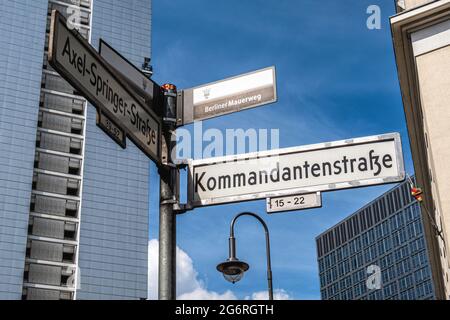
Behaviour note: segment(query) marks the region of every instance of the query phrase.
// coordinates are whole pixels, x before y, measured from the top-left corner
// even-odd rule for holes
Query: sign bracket
[[[180,215],[185,213],[194,209],[194,208],[190,203],[182,204],[178,203],[180,202],[176,202],[175,204],[174,202],[173,210],[175,214]]]
[[[177,176],[177,182],[175,188],[176,195],[175,196],[176,201],[173,204],[173,210],[175,214],[180,215],[178,214],[183,214],[194,209],[194,207],[189,201],[186,203],[180,203],[179,199],[180,191],[180,182],[179,175],[180,169],[181,169],[185,170],[188,166],[190,160],[186,159],[181,159],[179,160],[175,159],[170,165],[176,168]]]

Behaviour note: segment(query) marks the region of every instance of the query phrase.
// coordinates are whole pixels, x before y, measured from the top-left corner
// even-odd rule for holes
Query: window
[[[396,261],[398,261],[402,259],[407,257],[409,254],[408,246],[406,245],[405,245],[395,250],[394,255]]]
[[[370,263],[372,259],[371,260],[370,251],[366,249],[364,252],[364,255],[365,263]]]
[[[369,242],[368,238],[368,234],[367,233],[363,233],[361,236],[361,240],[362,248],[364,248],[368,246]]]
[[[371,207],[372,209],[373,214],[374,212],[375,219],[375,223],[379,223],[377,222],[381,221],[381,216],[379,210],[378,203],[376,203]]]
[[[427,281],[429,282],[426,282],[424,286],[425,290],[425,294],[427,295],[431,295],[432,293],[432,286],[431,281]]]
[[[408,239],[407,232],[406,228],[402,228],[400,231],[400,238],[401,244],[405,243]]]
[[[352,256],[354,257],[350,258],[351,262],[351,266],[352,270],[354,270],[358,268],[358,261],[356,256]]]
[[[324,263],[325,269],[328,269],[330,266],[330,259],[329,255],[326,255],[324,259]]]
[[[364,262],[363,255],[361,252],[356,255],[357,263],[358,267],[359,267],[363,266]]]
[[[412,206],[408,206],[410,207],[406,208],[404,212],[405,212],[405,219],[407,223],[413,221],[414,219],[414,214],[412,208],[413,210]]]
[[[406,259],[396,264],[396,267],[398,276],[404,275],[404,274],[409,272],[410,270],[410,263],[409,259]]]
[[[338,263],[337,269],[338,277],[342,277],[344,274],[344,270],[343,270],[344,268],[342,263],[340,263],[339,265]]]
[[[366,286],[364,280],[363,282],[357,283],[355,287],[354,286],[354,291],[353,293],[355,298],[359,297],[361,295],[366,293]]]
[[[332,287],[331,286],[327,288],[327,294],[329,297],[333,296]]]
[[[372,260],[376,258],[377,256],[377,246],[375,245],[371,245],[373,246],[369,247],[370,255]]]
[[[413,280],[413,275],[408,275],[399,279],[399,286],[400,290],[404,290],[409,288],[413,286],[414,281]]]
[[[355,245],[355,241],[353,239],[349,244],[349,255],[351,256],[355,253],[356,253]]]
[[[350,264],[349,260],[345,260],[342,265],[343,265],[343,273],[346,274],[350,272]]]
[[[357,237],[354,241],[355,241],[355,248],[356,252],[360,251],[361,249],[361,237]]]
[[[377,225],[377,227],[376,225],[374,229],[375,233],[375,237],[377,241],[378,240],[382,238],[383,236],[382,228],[381,225]]]
[[[412,265],[415,265],[413,266],[418,267],[427,264],[428,259],[425,251],[422,251],[412,256],[411,259]]]
[[[358,274],[357,272],[353,272],[355,273],[351,274],[351,279],[352,283],[357,283],[359,282],[358,278]]]
[[[374,229],[371,229],[367,232],[368,236],[369,244],[372,244],[375,240],[375,236]]]
[[[390,225],[390,229],[393,231],[398,229],[397,221],[395,216],[394,216],[390,218],[389,221]]]
[[[380,289],[378,290],[376,290],[375,293],[375,299],[378,300],[382,300],[382,290]]]
[[[379,241],[376,246],[377,246],[377,251],[379,255],[381,255],[385,253],[386,251],[384,250],[383,241]]]
[[[425,243],[424,245],[424,240],[422,237],[411,242],[409,246],[410,246],[410,250],[411,254],[412,254],[421,250],[424,249]]]
[[[430,278],[430,272],[428,268],[429,267],[425,267],[425,268],[420,269],[415,272],[414,275],[414,279],[416,284],[420,283],[421,282]]]
[[[331,272],[332,271],[328,270],[325,273],[325,285],[326,285],[330,284],[332,279],[331,278]]]
[[[414,231],[415,236],[418,236],[422,234],[423,232],[422,224],[420,220],[418,220],[414,222]]]
[[[362,270],[361,268],[359,272],[358,270],[358,275],[359,281],[364,280],[366,280],[366,270],[364,267]]]
[[[354,299],[353,290],[352,288],[348,289],[346,292],[346,296],[347,300],[352,300]]]
[[[322,273],[324,270],[324,261],[323,259],[319,259],[318,263],[319,267],[319,273]]]
[[[336,264],[336,255],[334,250],[332,253],[330,253],[329,257],[330,261],[330,265],[332,266]]]
[[[384,198],[380,200],[378,204],[379,205],[381,214],[383,219],[387,217],[388,215],[388,214],[385,202],[385,198]]]
[[[401,208],[400,195],[400,191],[401,190],[397,189],[392,193],[394,202],[395,208],[396,211],[400,209]]]
[[[385,271],[386,277],[386,282],[388,282],[396,278],[396,268],[395,266],[391,266]],[[384,280],[383,282],[385,282]]]
[[[390,231],[389,225],[389,221],[384,221],[381,225],[383,236],[385,236],[389,235]]]
[[[383,244],[384,252],[387,252],[391,250],[392,248],[392,241],[390,237],[385,237],[387,238],[383,239]]]
[[[352,280],[350,276],[347,276],[344,280],[346,287],[350,287],[352,284]]]
[[[336,258],[337,262],[340,262],[342,259],[342,248],[338,248],[336,251]]]
[[[405,228],[406,228],[407,237],[410,239],[412,239],[416,237],[415,231],[414,228],[414,223],[410,223],[412,224],[408,224]]]
[[[420,216],[420,211],[419,206],[416,202],[412,207],[412,211],[414,216],[414,218],[419,218]]]
[[[390,297],[394,295],[397,291],[397,285],[396,281],[385,286],[383,290],[385,299]]]
[[[345,285],[345,280],[343,279],[342,278],[339,282],[339,286],[341,291],[345,289],[346,288]]]
[[[400,299],[403,300],[412,300],[416,299],[416,294],[415,296],[414,289],[412,288],[407,290],[406,290],[400,293]]]
[[[417,296],[420,300],[420,298],[424,298],[426,294],[425,291],[425,283],[420,283],[422,284],[418,284],[416,288]]]
[[[404,226],[405,222],[405,217],[404,219],[403,211],[399,212],[396,216],[397,221],[397,225],[400,227]]]
[[[347,244],[343,246],[342,249],[342,258],[345,259],[348,257],[348,246]]]
[[[400,239],[400,234],[399,232],[395,232],[392,236],[393,244],[394,247],[396,247],[400,245],[401,244]]]
[[[329,280],[333,281],[338,278],[337,275],[337,267],[336,266],[332,267],[330,274],[331,272],[331,279]]]
[[[367,229],[368,225],[367,227],[366,212],[367,211],[363,211],[358,215],[360,222],[360,223],[362,230],[363,230]]]

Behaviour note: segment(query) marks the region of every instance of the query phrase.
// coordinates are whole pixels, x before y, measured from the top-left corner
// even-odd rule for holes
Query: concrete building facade
[[[316,238],[321,294],[322,300],[424,300],[435,299],[435,291],[431,275],[430,262],[424,234],[424,226],[419,203],[410,195],[410,186],[408,182],[403,182],[323,233]]]
[[[97,48],[100,37],[108,42],[137,66],[141,66],[145,57],[150,57],[151,0],[38,0],[34,1],[18,0],[2,3],[1,19],[0,122],[0,299],[141,299],[147,296],[148,203],[149,159],[130,142],[125,151],[103,133],[95,124],[96,110],[51,68],[47,61],[48,39],[51,10],[57,10],[67,17],[76,17],[74,27]]]
[[[396,1],[398,13],[390,19],[400,84],[418,187],[424,190],[424,201],[422,205],[422,213],[425,223],[425,231],[432,269],[433,278],[438,299],[450,299],[450,264],[448,242],[450,238],[450,171],[449,163],[450,151],[450,134],[449,129],[450,109],[448,104],[450,99],[450,0],[404,0]]]

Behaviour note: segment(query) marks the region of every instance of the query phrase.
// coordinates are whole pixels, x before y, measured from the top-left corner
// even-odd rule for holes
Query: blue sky
[[[169,1],[153,1],[152,60],[154,79],[159,83],[171,82],[183,89],[273,65],[277,69],[278,103],[202,122],[204,129],[211,128],[226,129],[273,128],[280,129],[280,148],[393,132],[401,132],[407,173],[411,174],[413,170],[394,57],[388,19],[394,12],[394,0],[298,0],[242,1],[173,0]],[[199,280],[206,289],[220,293],[231,289],[237,298],[243,298],[255,292],[266,290],[264,233],[260,226],[250,218],[240,220],[236,228],[238,256],[250,264],[250,269],[242,281],[234,285],[227,283],[215,269],[216,264],[227,258],[227,241],[230,220],[239,212],[249,210],[259,214],[266,220],[271,232],[274,287],[285,290],[293,299],[320,299],[315,237],[393,186],[388,185],[327,193],[323,195],[324,208],[271,215],[265,214],[265,201],[249,202],[196,209],[178,217],[177,243],[191,258]],[[150,187],[150,239],[158,238],[158,208],[159,182],[156,167],[152,165]],[[366,26],[368,5],[377,5],[381,7],[382,30],[369,30]]]

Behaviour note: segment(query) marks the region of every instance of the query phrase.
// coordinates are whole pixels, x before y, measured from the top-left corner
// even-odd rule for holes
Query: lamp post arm
[[[267,265],[267,278],[268,282],[269,300],[273,300],[273,294],[272,273],[271,262],[270,245],[270,241],[269,230],[264,220],[257,215],[251,212],[242,212],[235,217],[232,221],[230,226],[230,230],[229,247],[230,258],[236,258],[236,249],[234,233],[234,227],[236,222],[239,217],[244,216],[251,216],[257,219],[261,223],[264,228],[265,232],[266,245]]]

